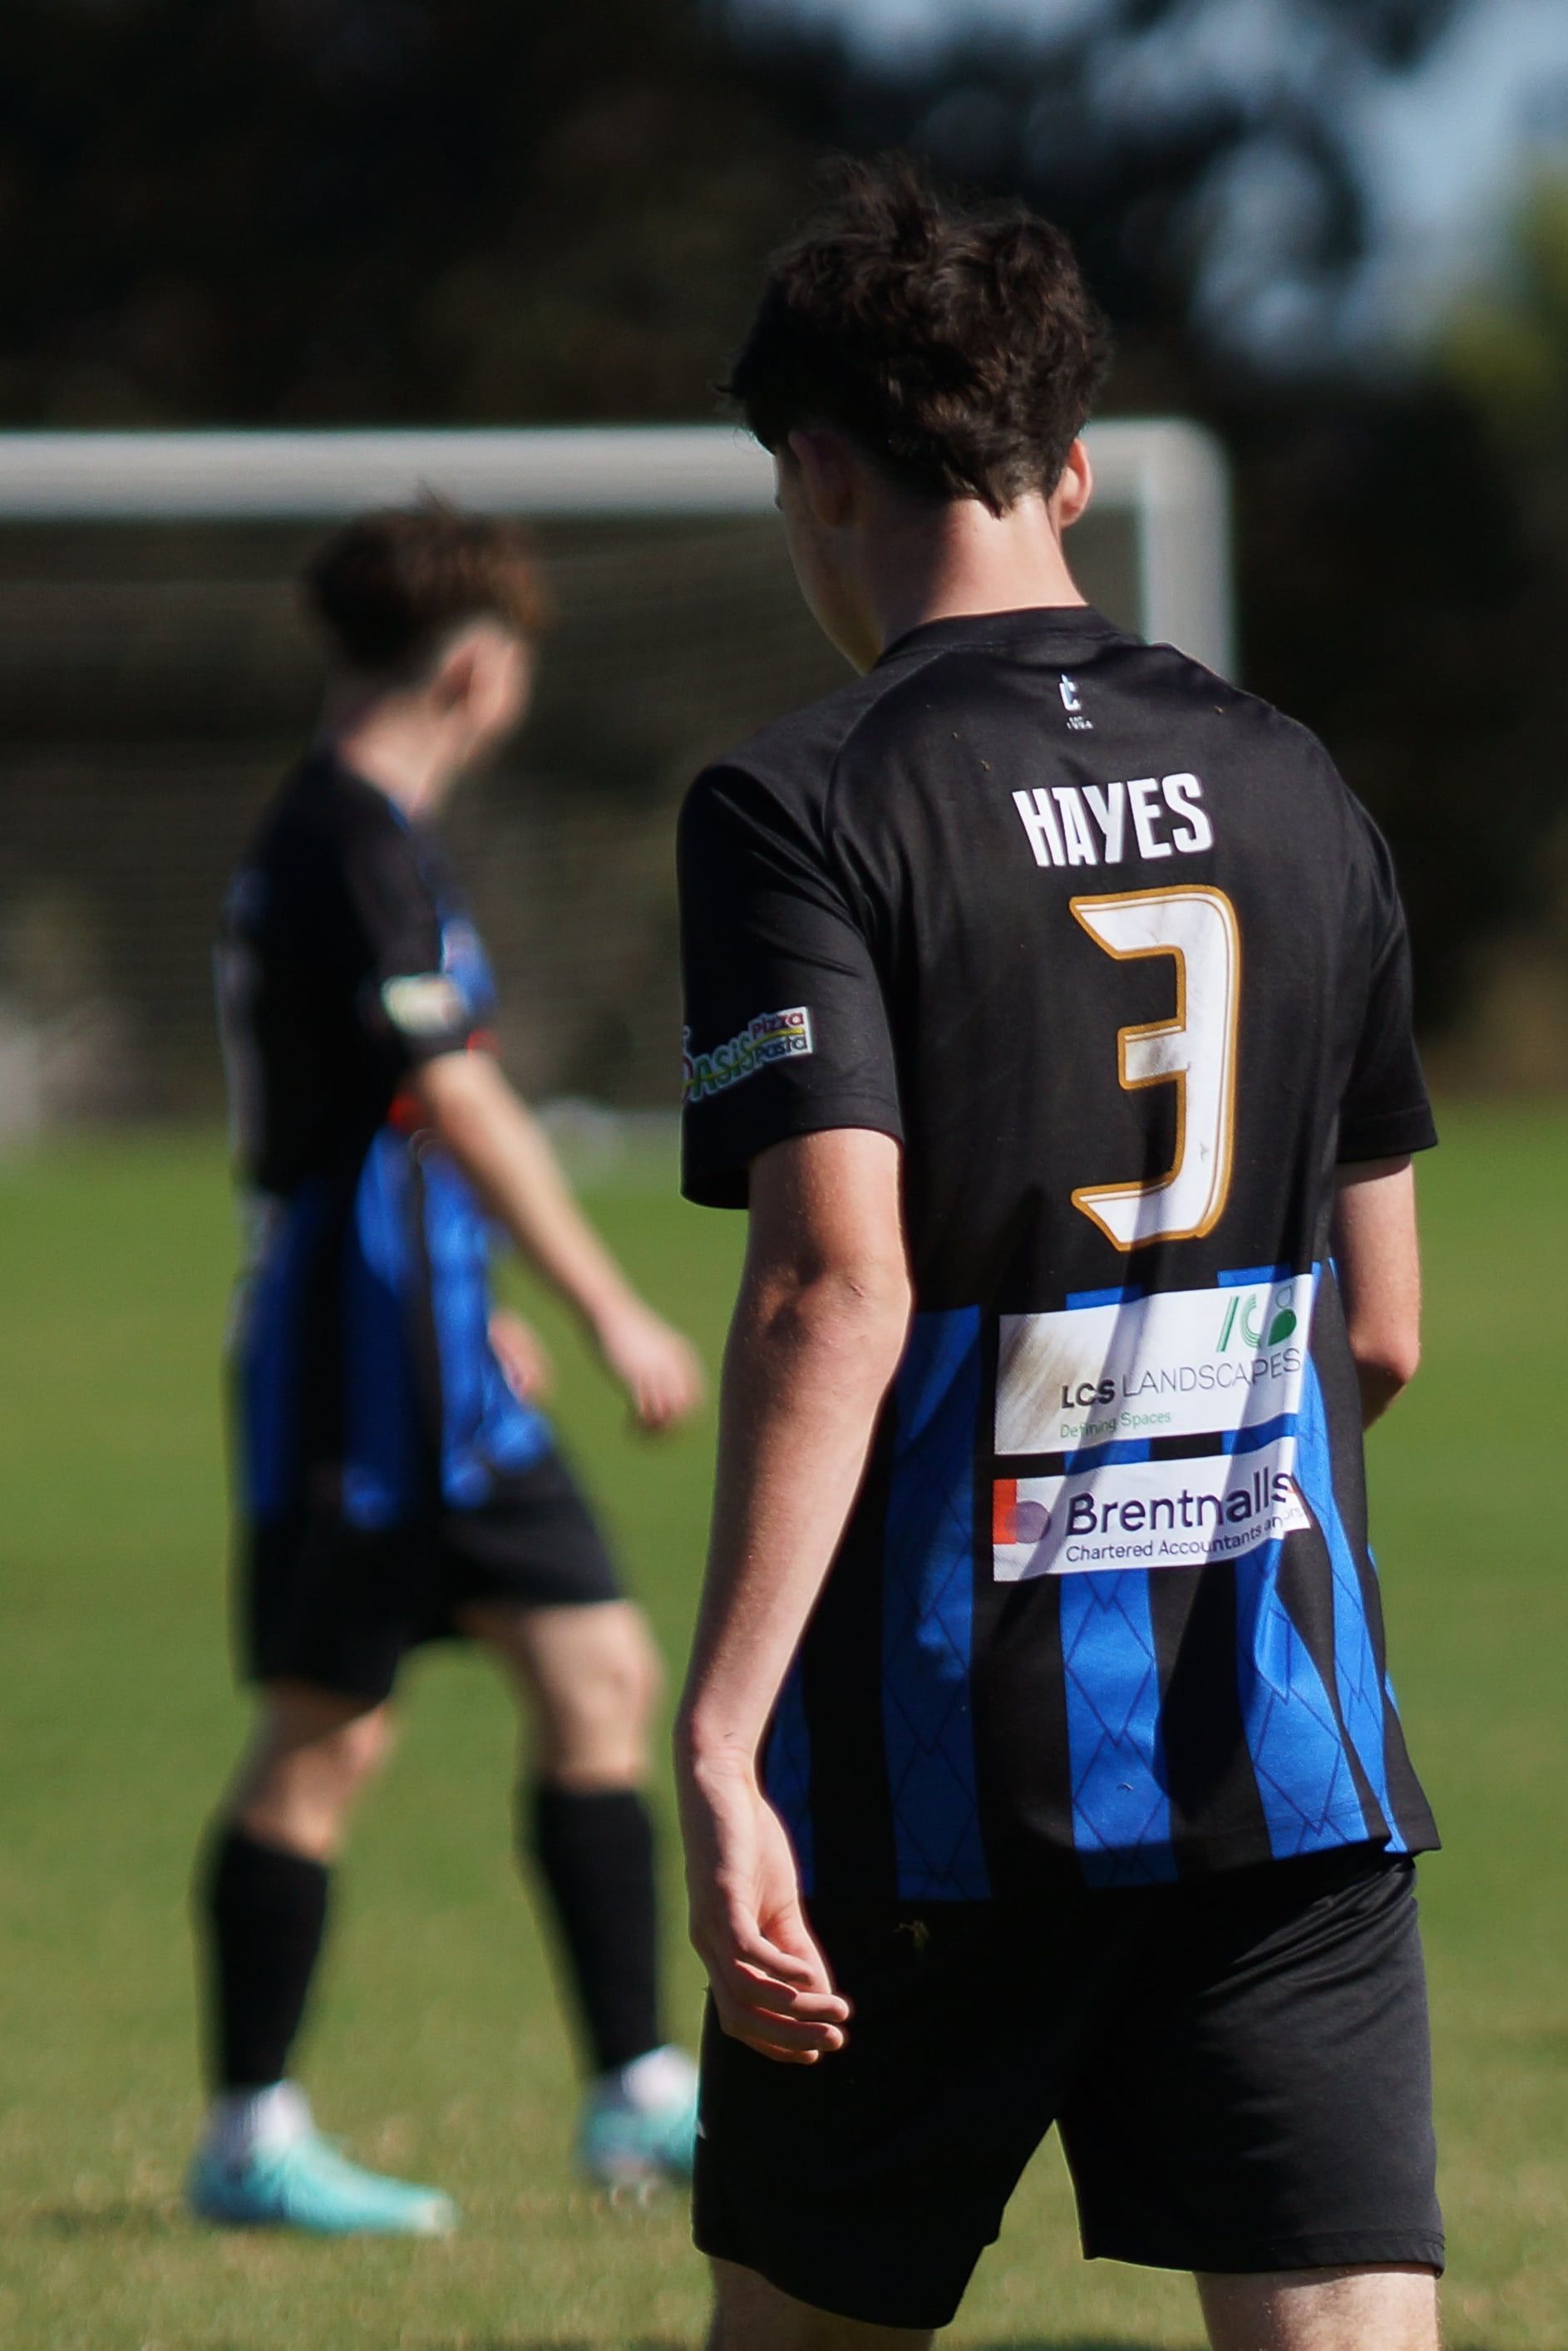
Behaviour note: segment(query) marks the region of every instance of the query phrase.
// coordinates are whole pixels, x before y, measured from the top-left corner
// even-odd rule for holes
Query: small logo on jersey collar
[[[1076,683],[1071,677],[1063,674],[1060,680],[1059,690],[1071,731],[1093,731],[1092,722],[1084,712]]]

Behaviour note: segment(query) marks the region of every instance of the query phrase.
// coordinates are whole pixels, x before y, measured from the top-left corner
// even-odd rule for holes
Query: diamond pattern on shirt
[[[1176,1875],[1160,1724],[1160,1690],[1145,1572],[1125,1571],[1064,1579],[1061,1602],[1062,1650],[1071,1767],[1074,1834],[1085,1875],[1095,1885],[1169,1882]]]
[[[974,1565],[974,1447],[979,1399],[979,1315],[974,1310],[917,1316],[897,1385],[894,1468],[887,1510],[883,1575],[883,1728],[901,1897],[927,1899],[979,1899],[990,1890],[979,1838],[969,1677]]]

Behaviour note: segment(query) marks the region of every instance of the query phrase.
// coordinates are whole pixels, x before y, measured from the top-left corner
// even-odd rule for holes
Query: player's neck
[[[943,620],[1044,607],[1082,607],[1086,601],[1071,576],[1051,507],[1042,498],[1025,500],[998,517],[972,499],[936,507],[904,505],[865,540],[862,583],[881,650],[924,624]]]
[[[320,737],[344,768],[382,792],[412,819],[432,814],[445,798],[455,768],[448,732],[440,716],[428,715],[404,696],[365,696],[348,692],[329,697]]]

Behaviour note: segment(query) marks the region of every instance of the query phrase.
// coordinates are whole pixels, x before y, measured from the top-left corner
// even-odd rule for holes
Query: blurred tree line
[[[80,425],[671,418],[711,413],[710,382],[745,318],[767,246],[809,199],[813,159],[823,148],[913,147],[964,184],[1027,194],[1073,234],[1121,342],[1113,408],[1194,413],[1218,428],[1235,460],[1246,680],[1316,726],[1396,841],[1412,907],[1424,1017],[1433,1031],[1469,1031],[1472,1074],[1546,1075],[1568,1035],[1568,966],[1562,966],[1562,752],[1568,726],[1568,206],[1542,196],[1521,243],[1518,285],[1464,312],[1424,360],[1377,369],[1353,330],[1375,233],[1353,102],[1369,78],[1411,71],[1470,0],[1281,0],[1273,53],[1237,51],[1228,0],[1121,0],[1058,11],[1041,32],[988,37],[972,11],[946,48],[874,57],[805,31],[766,0],[591,0],[545,9],[504,0],[11,0],[0,110],[0,421]],[[1549,1037],[1533,982],[1500,1024],[1474,1012],[1521,937],[1562,970],[1563,1020]]]

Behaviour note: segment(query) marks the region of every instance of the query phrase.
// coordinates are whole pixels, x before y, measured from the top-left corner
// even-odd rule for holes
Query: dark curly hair
[[[519,526],[505,517],[465,512],[432,496],[408,507],[364,513],[340,528],[311,557],[301,580],[302,601],[339,661],[354,669],[379,674],[405,674],[422,670],[450,629],[477,618],[493,618],[525,642],[537,636],[548,618],[547,598],[528,538]]]
[[[1028,493],[1054,490],[1109,362],[1109,335],[1063,234],[1018,203],[969,206],[943,196],[909,160],[893,156],[870,163],[841,161],[829,167],[835,185],[827,204],[772,259],[759,308],[723,388],[762,444],[776,452],[796,428],[824,423],[840,427],[900,482],[943,500],[975,497],[998,514]]]

